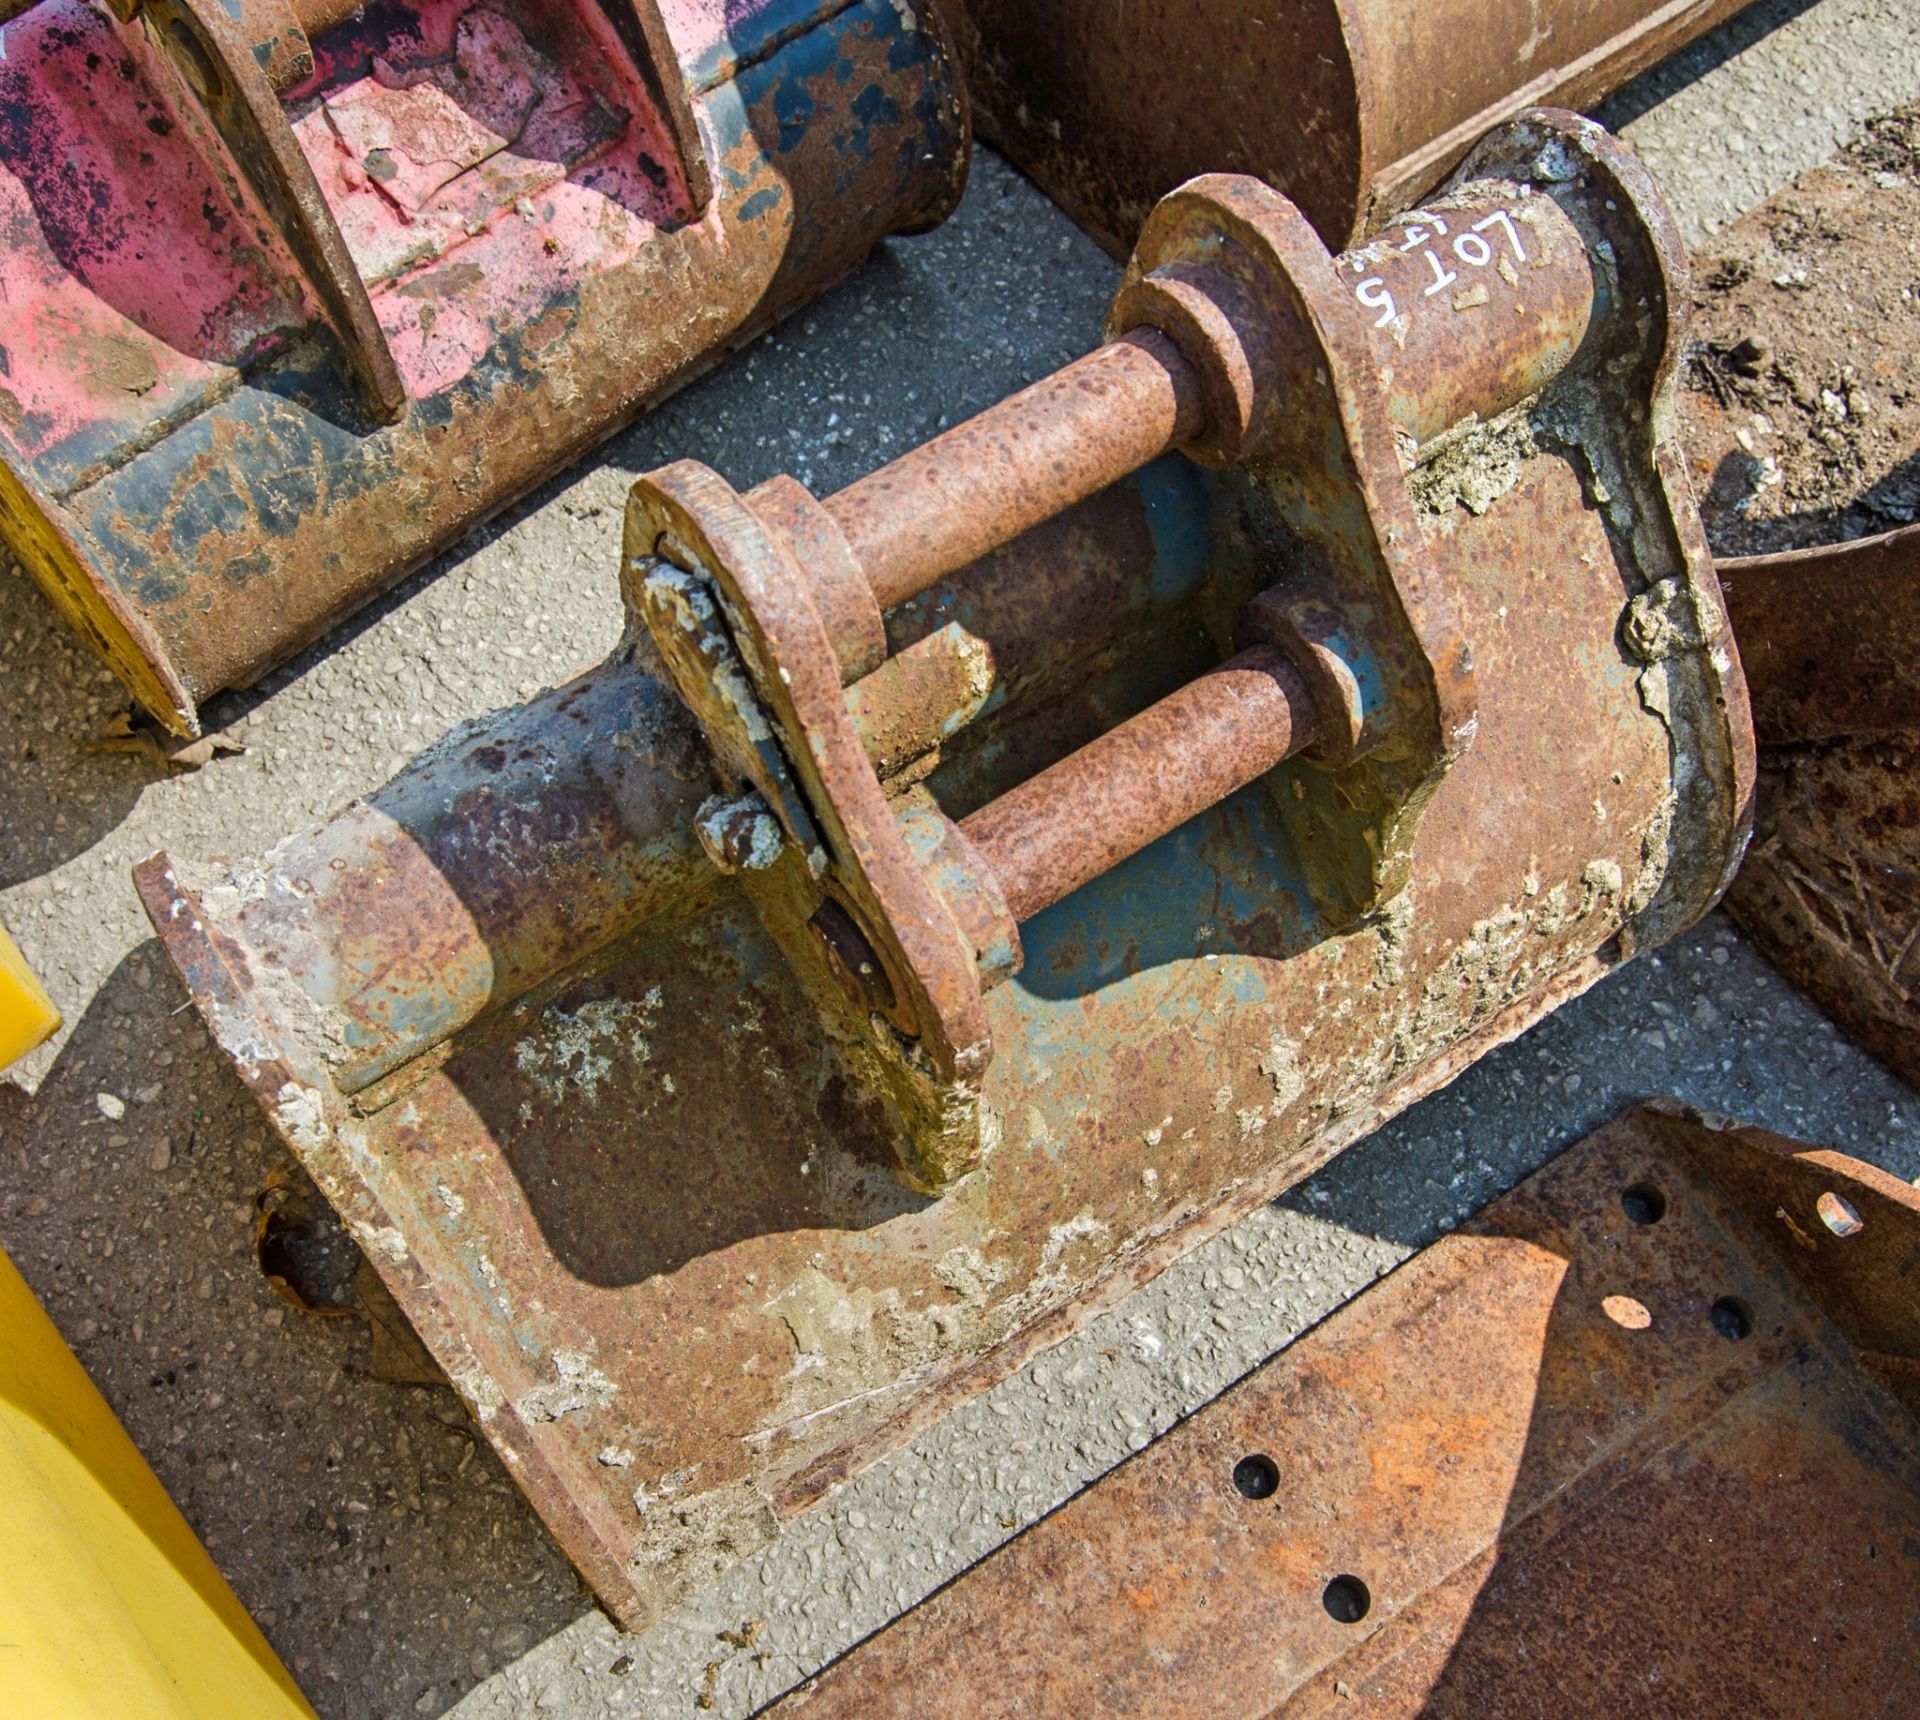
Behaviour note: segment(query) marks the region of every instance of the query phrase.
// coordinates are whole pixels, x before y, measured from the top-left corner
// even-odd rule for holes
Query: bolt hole
[[[1822,1192],[1816,1203],[1816,1210],[1825,1227],[1837,1237],[1850,1237],[1864,1229],[1864,1221],[1851,1203],[1832,1191]]]
[[[1621,1196],[1621,1206],[1628,1219],[1636,1225],[1651,1225],[1659,1222],[1665,1215],[1667,1208],[1666,1198],[1660,1189],[1649,1183],[1638,1183],[1626,1189]]]
[[[1248,1499],[1259,1500],[1271,1497],[1278,1489],[1279,1477],[1277,1466],[1271,1458],[1262,1454],[1250,1454],[1239,1460],[1234,1467],[1232,1477],[1235,1489]]]
[[[1648,1329],[1652,1323],[1652,1314],[1645,1304],[1633,1297],[1617,1294],[1605,1297],[1602,1302],[1602,1310],[1611,1321],[1625,1330],[1640,1331]]]
[[[1709,1318],[1716,1331],[1729,1340],[1744,1340],[1753,1331],[1753,1311],[1744,1301],[1733,1297],[1723,1297],[1712,1305]]]
[[[1340,1624],[1355,1624],[1366,1618],[1371,1606],[1371,1595],[1367,1586],[1360,1578],[1350,1575],[1340,1575],[1329,1582],[1323,1593],[1323,1604],[1327,1614]]]

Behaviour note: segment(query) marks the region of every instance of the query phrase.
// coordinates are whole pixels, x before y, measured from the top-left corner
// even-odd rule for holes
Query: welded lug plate
[[[1366,1293],[1221,1398],[778,1706],[791,1720],[922,1715],[930,1689],[950,1714],[1195,1717],[1340,1716],[1849,1716],[1912,1714],[1920,1683],[1920,1429],[1887,1388],[1920,1398],[1920,1195],[1856,1160],[1650,1105],[1605,1127]]]

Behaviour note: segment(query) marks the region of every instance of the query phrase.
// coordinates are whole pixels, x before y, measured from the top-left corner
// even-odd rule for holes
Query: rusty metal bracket
[[[686,466],[643,485],[628,523],[624,644],[577,680],[449,737],[377,792],[249,860],[151,859],[137,875],[144,903],[208,1025],[592,1585],[625,1623],[648,1620],[868,1463],[1711,902],[1740,849],[1751,782],[1743,682],[1671,438],[1684,260],[1649,188],[1605,134],[1568,116],[1538,115],[1493,142],[1475,173],[1338,267],[1258,192],[1186,199],[1152,269],[1156,319],[825,501],[782,479],[742,494]],[[1181,236],[1209,209],[1223,243],[1207,283]],[[1213,311],[1240,337],[1187,346]],[[1368,844],[1380,830],[1411,844],[1390,866]]]
[[[1311,764],[1275,786],[1327,922],[1338,930],[1380,913],[1405,889],[1421,815],[1477,727],[1471,652],[1418,523],[1406,466],[1541,392],[1589,345],[1588,399],[1568,410],[1623,428],[1596,461],[1653,519],[1687,514],[1629,439],[1667,359],[1612,312],[1621,303],[1671,302],[1659,208],[1635,168],[1581,122],[1541,120],[1481,147],[1455,191],[1410,214],[1365,248],[1331,259],[1300,212],[1257,180],[1202,177],[1164,200],[1147,223],[1107,320],[1107,345],[823,503],[786,478],[743,499],[707,468],[683,461],[636,484],[626,526],[628,597],[709,741],[730,795],[752,790],[777,820],[799,863],[760,869],[757,902],[848,1046],[899,1107],[902,1170],[913,1187],[937,1193],[977,1167],[988,1143],[977,1097],[991,1052],[982,993],[1021,969],[1018,925],[1298,754]],[[885,665],[886,611],[920,595],[959,566],[1135,470],[1171,446],[1234,475],[1282,579],[1254,593],[1216,592],[1232,657],[959,820],[922,795],[893,807],[842,689]],[[1713,626],[1675,586],[1694,639]]]
[[[1319,1715],[1520,1717],[1550,1713],[1739,1720],[1761,1713],[1844,1719],[1906,1702],[1920,1663],[1920,1194],[1854,1158],[1656,1105],[1608,1125],[1410,1261],[1222,1396],[770,1710],[780,1720],[917,1717],[936,1688],[944,1711],[986,1720],[1032,1715],[1152,1714],[1158,1720],[1298,1720]]]
[[[300,267],[303,284],[323,306],[374,416],[390,422],[403,412],[408,396],[393,354],[339,226],[281,105],[280,91],[313,72],[311,45],[297,20],[257,1],[234,14],[216,0],[144,0],[137,15],[150,40],[174,69],[188,98],[179,110],[184,118],[200,117],[263,206]],[[287,30],[299,39],[290,45]]]

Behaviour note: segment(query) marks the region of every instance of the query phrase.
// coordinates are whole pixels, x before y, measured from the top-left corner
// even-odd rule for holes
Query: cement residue
[[[1370,921],[1377,940],[1374,952],[1373,986],[1383,990],[1397,987],[1403,979],[1406,954],[1414,918],[1414,905],[1411,892],[1403,889],[1382,906]]]
[[[1621,404],[1591,373],[1576,371],[1564,373],[1539,402],[1534,421],[1538,442],[1563,453],[1580,473],[1587,502],[1603,515],[1640,578],[1651,582],[1672,564],[1672,543],[1664,524],[1664,498],[1646,491],[1647,474],[1640,469],[1637,452],[1623,460],[1616,438],[1621,427],[1615,422]],[[1642,493],[1651,494],[1652,511],[1635,505]],[[1670,415],[1661,405],[1663,394],[1654,401],[1657,418]],[[1639,402],[1629,394],[1627,409],[1638,412]]]
[[[977,1325],[992,1294],[1007,1279],[1007,1268],[970,1243],[950,1247],[935,1264],[935,1277],[957,1300],[913,1308],[898,1288],[841,1284],[811,1263],[762,1306],[762,1313],[783,1323],[792,1347],[792,1363],[783,1383],[778,1415],[749,1439],[758,1444],[896,1390],[944,1357],[978,1345]],[[1106,1230],[1088,1214],[1055,1229],[1042,1253],[1042,1278],[1072,1240]]]
[[[456,1332],[442,1332],[442,1344],[435,1350],[435,1359],[440,1362],[449,1382],[482,1424],[490,1422],[505,1403],[505,1396],[491,1371],[474,1353],[465,1339]]]
[[[1647,468],[1642,433],[1622,434],[1604,386],[1591,375],[1566,376],[1541,404],[1542,432],[1584,468],[1588,499],[1606,518],[1623,564],[1644,583],[1622,612],[1621,646],[1645,663],[1636,681],[1640,703],[1668,732],[1671,791],[1642,833],[1640,867],[1624,910],[1623,951],[1662,941],[1702,912],[1723,880],[1739,848],[1738,810],[1733,801],[1734,747],[1726,709],[1731,659],[1715,644],[1725,619],[1707,588],[1711,577],[1672,525],[1673,505],[1659,471]],[[1670,450],[1674,394],[1670,384],[1655,393],[1653,417],[1645,432]]]
[[[1526,908],[1510,905],[1474,924],[1468,938],[1453,950],[1423,985],[1411,1030],[1413,1042],[1423,1052],[1450,1039],[1459,1031],[1491,1016],[1511,998],[1522,952],[1535,936],[1534,914]]]
[[[1344,1061],[1341,1089],[1330,1099],[1329,1116],[1340,1117],[1368,1099],[1398,1070],[1411,1068],[1500,1012],[1539,981],[1542,963],[1553,962],[1567,932],[1595,913],[1624,914],[1622,869],[1616,861],[1603,858],[1590,862],[1582,873],[1580,900],[1574,904],[1568,884],[1562,881],[1544,889],[1531,871],[1522,899],[1475,923],[1467,939],[1455,947],[1425,981],[1412,1008],[1401,1007],[1391,1029],[1356,1047]],[[1642,843],[1642,855],[1664,852],[1657,819]]]
[[[1269,1113],[1276,1118],[1299,1099],[1306,1089],[1306,1079],[1302,1070],[1297,1045],[1275,1036],[1258,1064],[1259,1071],[1272,1082],[1275,1097]]]
[[[656,1484],[656,1492],[636,1489],[635,1508],[644,1526],[629,1553],[629,1566],[664,1608],[700,1588],[722,1572],[774,1540],[780,1524],[766,1500],[743,1482],[682,1495],[668,1490],[668,1484],[693,1474],[687,1471]]]
[[[1054,1305],[1068,1288],[1084,1279],[1084,1272],[1076,1272],[1065,1261],[1070,1252],[1082,1246],[1095,1244],[1109,1233],[1110,1227],[1090,1212],[1082,1212],[1065,1221],[1050,1227],[1034,1270],[1024,1286],[996,1308],[996,1317],[1007,1330],[1015,1329],[1040,1312]]]
[[[1519,482],[1526,463],[1540,452],[1528,406],[1524,403],[1483,424],[1471,417],[1433,440],[1421,450],[1419,463],[1408,475],[1408,490],[1418,512],[1443,517],[1458,504],[1479,517]]]
[[[1635,656],[1649,665],[1685,652],[1698,651],[1706,641],[1693,591],[1686,582],[1676,577],[1666,577],[1634,596],[1628,605],[1622,628],[1622,641]]]
[[[298,918],[273,916],[261,928],[277,960],[254,963],[234,1009],[223,1009],[215,998],[208,1002],[218,1012],[222,1043],[241,1064],[255,1070],[276,1055],[259,1023],[273,1023],[274,1033],[336,1064],[347,1056],[347,1019],[343,1011],[317,1001],[297,976],[303,971],[324,970],[325,964]],[[198,898],[200,913],[195,916],[195,930],[204,923],[227,928],[255,923],[248,911],[297,893],[276,858],[300,839],[288,839],[261,860],[200,867],[174,861],[165,877],[172,900],[170,918],[178,919],[190,911],[189,894]]]
[[[571,1413],[604,1408],[613,1403],[618,1394],[616,1385],[594,1365],[590,1352],[556,1348],[551,1357],[557,1378],[524,1392],[514,1405],[521,1418],[531,1425],[555,1421]]]
[[[1624,883],[1622,871],[1619,865],[1611,859],[1597,859],[1589,862],[1582,872],[1581,881],[1585,896],[1581,910],[1582,914],[1592,911],[1594,907],[1607,904],[1620,896]]]
[[[519,1069],[549,1102],[559,1105],[582,1100],[596,1104],[600,1088],[612,1075],[614,1060],[624,1051],[641,1064],[650,1060],[653,1050],[645,1034],[657,1018],[664,999],[660,988],[653,987],[638,1004],[623,998],[596,999],[571,1012],[551,1003],[542,1011],[537,1028],[517,1041],[514,1052]]]
[[[326,1115],[324,1100],[318,1090],[300,1083],[290,1081],[283,1084],[276,1096],[274,1107],[275,1120],[283,1136],[309,1164],[332,1143],[333,1132]]]
[[[696,812],[696,828],[703,847],[711,858],[728,869],[765,870],[780,858],[785,837],[774,815],[757,795],[730,798],[717,795],[709,798]]]
[[[405,1234],[393,1225],[377,1226],[349,1221],[349,1229],[364,1251],[371,1256],[382,1257],[395,1265],[408,1259],[411,1252]]]
[[[756,744],[772,740],[772,732],[758,698],[737,656],[721,643],[729,638],[714,591],[704,580],[664,561],[649,571],[642,585],[651,613],[668,619],[688,641],[687,651],[701,663],[715,700],[748,742]],[[744,636],[736,631],[730,638],[744,649]]]
[[[1541,896],[1533,910],[1534,931],[1543,938],[1555,937],[1576,918],[1581,917],[1591,910],[1593,899],[1591,892],[1584,896],[1580,910],[1569,913],[1567,885],[1563,882],[1555,884]],[[1535,880],[1534,891],[1539,888]]]
[[[784,1381],[779,1415],[768,1433],[843,1408],[890,1388],[933,1361],[947,1344],[952,1319],[936,1323],[933,1310],[911,1310],[897,1288],[844,1287],[814,1266],[808,1266],[762,1309],[785,1325],[793,1347],[793,1363]]]
[[[1667,876],[1671,860],[1676,797],[1670,793],[1660,801],[1642,829],[1640,841],[1639,868],[1624,906],[1625,916],[1630,920],[1640,915],[1654,900]]]
[[[935,1263],[934,1272],[941,1284],[956,1295],[970,1301],[981,1302],[1007,1277],[1005,1268],[989,1259],[978,1249],[970,1245],[956,1245]]]

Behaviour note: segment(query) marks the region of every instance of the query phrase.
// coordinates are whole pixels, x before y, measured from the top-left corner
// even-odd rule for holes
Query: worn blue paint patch
[[[1031,999],[1080,999],[1166,964],[1257,953],[1264,961],[1293,953],[1320,940],[1325,933],[1293,859],[1293,846],[1265,783],[1255,783],[1164,837],[1022,925],[1025,963],[1015,982]]]
[[[1190,1036],[1197,1043],[1218,1042],[1223,1022],[1252,1018],[1275,1001],[1271,984],[1286,958],[1325,936],[1290,866],[1291,849],[1264,785],[1256,784],[1177,830],[1022,926],[1025,967],[991,997],[996,1039],[1018,1056],[1024,1086],[1034,1094],[1029,1117],[1008,1116],[1009,1130],[1045,1129],[1031,1138],[1051,1158],[1087,1138],[1074,1124],[1081,1100],[1074,1087],[1052,1083],[1083,1066],[1089,1043],[1141,1044],[1151,1038]]]
[[[503,331],[492,348],[456,386],[412,400],[407,417],[394,427],[375,424],[360,413],[336,351],[312,342],[253,378],[253,384],[180,426],[160,443],[71,498],[68,505],[97,543],[115,583],[140,606],[159,611],[188,595],[187,571],[210,562],[207,545],[231,534],[255,531],[261,547],[220,563],[224,577],[243,583],[273,572],[272,542],[292,543],[326,511],[332,512],[389,483],[408,463],[401,447],[434,429],[451,425],[460,412],[486,411],[501,390],[534,390],[545,373],[529,363],[521,327]],[[577,294],[557,295],[549,307],[578,311]],[[197,465],[205,475],[188,479]]]
[[[203,542],[209,534],[217,536],[247,532],[251,524],[251,510],[239,487],[248,479],[229,462],[213,466],[202,477],[175,492],[178,501],[169,514],[168,527],[171,548],[179,558],[190,563],[197,559]]]
[[[852,102],[852,112],[859,122],[863,135],[876,126],[891,127],[897,124],[902,116],[899,105],[883,86],[876,82],[868,85]]]
[[[722,82],[737,78],[778,49],[791,37],[829,23],[849,9],[845,0],[767,0],[756,10],[743,16],[730,16],[724,36],[693,59],[684,70],[693,93],[702,95]]]
[[[895,71],[902,71],[922,61],[932,59],[932,51],[923,31],[898,27],[889,45],[889,67]]]
[[[1386,706],[1386,686],[1380,662],[1367,647],[1366,639],[1356,631],[1350,632],[1345,626],[1336,626],[1326,635],[1325,643],[1345,664],[1354,681],[1359,718],[1362,723],[1373,721]]]
[[[736,82],[728,82],[718,86],[701,101],[711,142],[710,153],[718,175],[727,189],[738,194],[752,184],[765,157],[754,137],[743,91]]]
[[[735,81],[740,98],[750,110],[768,105],[777,125],[777,147],[782,152],[798,146],[816,112],[815,91],[829,78],[842,86],[854,75],[858,64],[845,48],[854,36],[888,44],[888,58],[896,72],[903,73],[921,65],[931,68],[933,43],[922,31],[906,29],[894,8],[880,0],[857,0],[816,27],[783,41],[760,62],[739,67]],[[865,162],[873,159],[873,128],[899,123],[899,104],[877,83],[856,95],[849,107],[858,123],[849,137],[837,139],[835,146]],[[930,121],[916,106],[915,119],[944,131],[937,114]]]
[[[274,385],[244,388],[215,408],[183,424],[153,448],[74,496],[68,506],[102,550],[104,566],[134,602],[149,609],[161,609],[187,596],[187,570],[204,566],[206,545],[223,537],[252,532],[266,539],[290,540],[313,525],[323,488],[330,508],[378,488],[392,477],[391,433],[369,436],[362,422],[339,423],[305,404],[307,374],[287,370],[271,376]],[[224,571],[241,580],[267,571],[269,558],[238,558]],[[315,391],[340,396],[338,376]]]
[[[179,390],[159,424],[110,414],[91,419],[74,432],[33,449],[34,417],[27,418],[18,441],[27,456],[19,464],[49,496],[64,497],[74,492],[88,474],[120,463],[137,441],[148,438],[170,419],[178,426],[207,411],[219,388],[231,380],[229,372]],[[39,418],[42,437],[52,420],[44,415]],[[176,426],[165,434],[180,434]]]
[[[792,63],[795,59],[811,59],[817,56],[790,49],[778,61],[782,73],[769,92],[770,105],[777,124],[778,149],[783,153],[797,148],[804,138],[816,110],[810,78],[814,72],[824,69],[824,56],[819,66],[803,70]]]
[[[1216,517],[1221,497],[1210,473],[1181,454],[1166,454],[1143,468],[1128,481],[1139,495],[1154,551],[1153,591],[1157,602],[1178,602],[1197,591],[1207,576],[1217,549]]]
[[[784,190],[777,186],[768,186],[755,193],[740,206],[739,217],[743,224],[757,221],[784,202]]]

